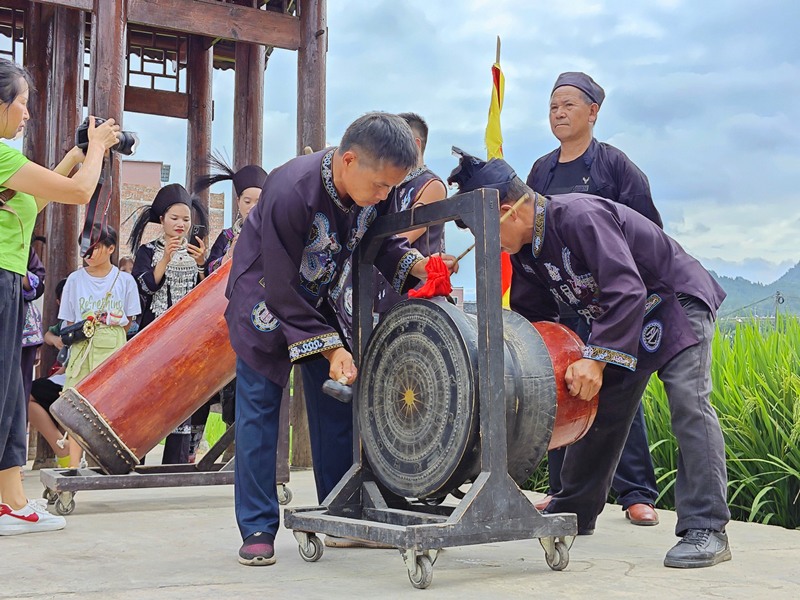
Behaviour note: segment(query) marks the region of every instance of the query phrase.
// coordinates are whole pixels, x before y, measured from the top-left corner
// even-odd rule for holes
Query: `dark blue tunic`
[[[375,206],[361,208],[348,199],[340,199],[333,183],[331,164],[334,148],[296,158],[270,173],[262,190],[259,202],[249,215],[239,236],[226,292],[229,302],[225,315],[229,327],[231,343],[238,356],[252,368],[280,386],[286,385],[292,363],[319,356],[320,352],[344,346],[329,297],[330,290],[340,277],[342,268],[374,219],[388,210],[392,198]],[[403,240],[388,237],[375,263],[398,292],[418,282],[409,275],[412,268],[423,257]]]
[[[578,194],[557,195],[547,198],[536,194],[533,243],[511,257],[515,274],[525,274],[515,278],[511,288],[511,308],[531,320],[558,321],[557,299],[569,305],[589,322],[591,330],[584,357],[643,372],[654,372],[682,350],[698,343],[676,294],[696,296],[706,304],[714,316],[726,294],[706,270],[655,224],[632,209],[603,198]]]

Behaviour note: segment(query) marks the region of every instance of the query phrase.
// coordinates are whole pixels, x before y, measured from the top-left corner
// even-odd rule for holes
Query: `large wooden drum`
[[[227,302],[224,294],[230,268],[228,262],[203,281],[183,299],[174,305],[73,388],[66,389],[51,408],[51,413],[108,474],[124,474],[132,470],[142,457],[235,376],[235,354],[230,346],[224,314]]]
[[[479,401],[476,393],[477,345],[477,319],[440,299],[403,301],[391,310],[372,333],[360,370],[358,416],[364,454],[379,481],[395,494],[411,498],[442,498],[480,473]],[[504,374],[509,475],[518,483],[523,483],[532,473],[548,448],[555,448],[575,442],[587,432],[597,411],[597,397],[587,402],[569,396],[563,377],[568,365],[581,357],[582,343],[572,331],[553,323],[530,323],[516,313],[503,310]]]

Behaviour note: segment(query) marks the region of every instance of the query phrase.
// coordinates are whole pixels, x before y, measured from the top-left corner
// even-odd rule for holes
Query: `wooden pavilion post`
[[[207,38],[193,35],[189,37],[187,76],[187,86],[189,101],[187,134],[186,181],[186,188],[191,190],[197,177],[208,172],[206,161],[211,151],[211,142],[213,111],[212,88],[213,48]],[[204,190],[198,194],[201,201],[209,210],[210,191]]]
[[[304,148],[309,145],[315,152],[326,146],[326,57],[328,35],[326,9],[326,0],[298,0],[301,25],[301,45],[298,51],[297,102],[297,155],[302,154]]]
[[[23,154],[37,164],[47,167],[51,166],[50,138],[52,125],[47,108],[53,85],[52,72],[55,7],[30,2],[25,14],[25,65],[32,77],[35,90],[31,92],[28,106],[32,117],[27,123],[23,147]],[[39,215],[33,235],[46,235],[46,212]],[[44,263],[47,256],[39,256]]]
[[[49,143],[50,150],[49,166],[55,166],[73,146],[75,130],[81,121],[83,97],[84,38],[79,32],[83,32],[85,12],[57,6],[55,14],[53,70],[53,82],[57,82],[59,92],[49,95],[47,111],[52,120]],[[45,210],[47,223],[46,235],[48,240],[47,279],[44,297],[44,325],[49,326],[56,322],[58,310],[56,303],[55,289],[58,282],[69,275],[78,266],[78,211],[76,207],[51,202]],[[51,346],[44,346],[42,356],[42,371],[46,372],[54,361],[56,352]]]
[[[237,170],[249,164],[262,165],[262,155],[264,88],[265,50],[261,45],[237,42],[235,49],[235,75],[233,141],[233,168]],[[236,219],[237,209],[235,200],[232,204],[232,219]]]
[[[89,114],[105,118],[113,118],[122,126],[124,104],[127,14],[127,0],[95,0],[92,23],[91,46],[91,61],[89,87]],[[112,182],[110,207],[108,214],[107,223],[119,233],[120,229],[120,156],[112,152],[111,171]],[[119,258],[119,246],[114,254],[114,261]]]

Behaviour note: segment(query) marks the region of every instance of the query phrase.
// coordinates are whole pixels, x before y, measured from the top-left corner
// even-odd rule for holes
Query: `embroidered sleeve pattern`
[[[344,346],[338,334],[334,332],[317,336],[291,344],[289,347],[289,359],[293,362],[314,354]]]
[[[632,371],[636,371],[637,358],[633,356],[623,352],[598,346],[586,345],[583,351],[583,358],[604,362],[626,368]]]
[[[402,256],[392,281],[392,286],[398,293],[402,293],[406,281],[414,265],[425,259],[417,250],[413,249]]]
[[[658,294],[652,294],[646,299],[645,306],[645,316],[654,310],[662,301],[662,300]]]
[[[139,275],[138,280],[140,289],[146,293],[146,294],[151,295],[155,294],[156,290],[151,289],[147,281],[146,277],[147,273],[143,273]]]

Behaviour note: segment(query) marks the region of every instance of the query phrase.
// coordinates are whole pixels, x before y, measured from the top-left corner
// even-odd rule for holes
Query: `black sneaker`
[[[682,538],[666,555],[664,562],[665,567],[688,568],[694,568],[709,567],[731,559],[731,554],[726,533],[707,529],[688,529]]]
[[[249,566],[265,566],[274,564],[276,561],[274,554],[274,537],[262,532],[256,532],[245,539],[239,551],[239,563]]]

